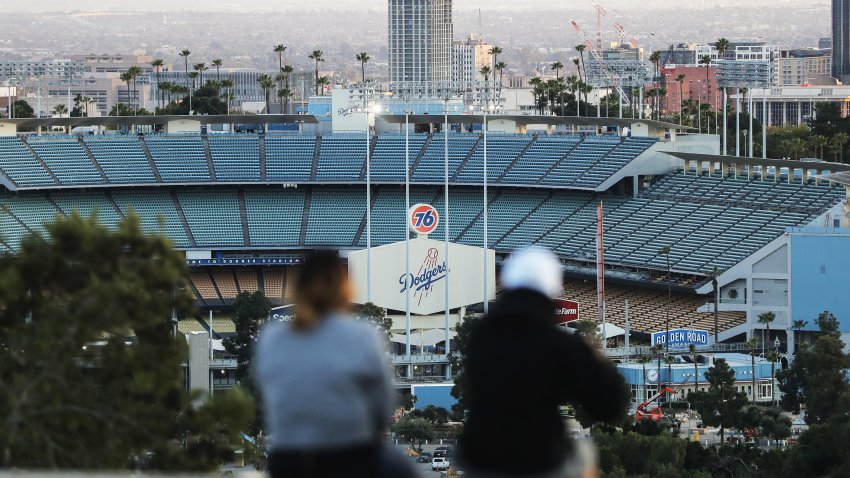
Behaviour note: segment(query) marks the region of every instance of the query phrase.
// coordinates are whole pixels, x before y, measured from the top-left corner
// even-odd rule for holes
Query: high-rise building
[[[480,39],[477,39],[470,35],[467,40],[454,42],[453,55],[453,73],[452,77],[453,81],[469,83],[479,80],[485,79],[480,72],[484,66],[494,67],[493,63],[493,55],[490,53],[493,46]],[[500,74],[494,70],[489,76],[491,79]]]
[[[388,0],[389,74],[391,82],[423,82],[450,81],[452,77],[452,59],[453,39],[452,0]]]
[[[834,78],[847,82],[850,78],[850,0],[832,0],[832,74]]]

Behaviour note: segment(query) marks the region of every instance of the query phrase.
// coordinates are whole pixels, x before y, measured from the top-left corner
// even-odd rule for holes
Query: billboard
[[[289,322],[293,320],[295,316],[295,305],[293,304],[277,307],[271,309],[271,313],[268,320],[272,321]]]
[[[669,336],[665,338],[665,331],[657,332],[653,333],[651,342],[653,346],[657,345],[666,346],[669,341],[669,348],[687,348],[692,344],[696,346],[705,346],[709,344],[709,332],[704,330],[688,329],[670,329]]]
[[[556,307],[555,312],[556,320],[556,324],[563,324],[574,321],[579,320],[579,303],[575,301],[562,299],[555,299]]]
[[[488,299],[495,299],[495,250],[488,249],[487,270],[484,274],[484,255],[483,248],[450,243],[448,264],[445,257],[445,242],[424,238],[410,239],[410,272],[406,271],[406,248],[405,241],[372,248],[371,254],[372,260],[372,303],[384,308],[401,311],[406,310],[406,297],[409,289],[411,314],[428,315],[443,311],[445,307],[445,281],[449,280],[449,307],[453,309],[483,302],[484,280],[488,282]],[[361,304],[367,302],[367,251],[363,249],[349,254],[348,261],[349,276],[354,290],[354,301]]]

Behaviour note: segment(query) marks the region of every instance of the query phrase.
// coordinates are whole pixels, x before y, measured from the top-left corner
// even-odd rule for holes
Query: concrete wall
[[[815,321],[820,313],[827,310],[839,317],[841,332],[850,332],[850,256],[847,252],[850,248],[850,233],[844,229],[843,233],[803,234],[791,234],[791,295],[792,320],[805,320],[809,323],[803,330],[818,330]]]

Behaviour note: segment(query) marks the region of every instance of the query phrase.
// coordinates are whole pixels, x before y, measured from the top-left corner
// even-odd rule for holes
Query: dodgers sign
[[[447,274],[447,266],[445,260],[439,263],[439,250],[433,247],[428,249],[424,259],[420,266],[416,269],[416,273],[404,274],[399,278],[399,283],[401,287],[400,293],[404,293],[410,286],[413,300],[420,304],[430,294],[437,282],[445,279]]]
[[[437,227],[439,223],[439,215],[436,208],[428,204],[416,204],[409,209],[408,214],[408,225],[411,231],[418,234],[426,235],[434,231]]]
[[[669,348],[686,348],[692,344],[698,346],[706,346],[709,342],[709,332],[704,330],[684,329],[671,329],[668,336],[665,338],[665,331],[652,333],[652,345],[657,345],[666,346],[669,341]]]

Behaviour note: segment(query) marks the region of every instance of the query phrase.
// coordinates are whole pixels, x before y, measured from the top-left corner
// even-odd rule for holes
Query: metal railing
[[[612,357],[634,357],[642,355],[650,355],[652,352],[650,346],[636,346],[632,347],[607,348],[603,352],[605,356]],[[732,352],[745,351],[749,352],[750,348],[747,343],[723,343],[719,344],[713,344],[705,346],[698,346],[696,349],[697,353],[718,352]],[[671,349],[671,355],[675,355],[690,354],[689,350],[685,349]]]

